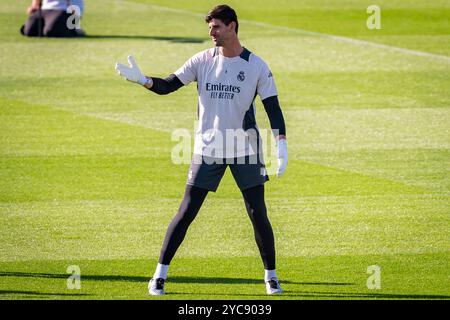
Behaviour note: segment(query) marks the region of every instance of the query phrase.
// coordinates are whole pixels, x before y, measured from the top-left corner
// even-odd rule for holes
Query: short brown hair
[[[236,12],[232,8],[227,5],[219,5],[210,10],[210,11],[205,18],[205,22],[209,23],[212,19],[216,19],[221,20],[224,24],[228,26],[233,20],[236,24],[235,31],[237,35],[238,31],[239,26],[237,17]]]

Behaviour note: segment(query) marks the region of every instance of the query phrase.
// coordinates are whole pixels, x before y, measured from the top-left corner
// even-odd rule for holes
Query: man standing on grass
[[[265,269],[266,293],[271,294],[282,292],[275,270],[275,252],[274,237],[271,225],[268,219],[264,197],[264,184],[268,179],[262,154],[260,137],[255,119],[254,98],[259,94],[269,118],[278,146],[278,178],[285,172],[288,159],[284,118],[278,102],[276,86],[271,72],[266,63],[241,45],[238,38],[238,21],[235,11],[227,5],[219,5],[212,9],[204,19],[209,26],[209,33],[216,47],[201,52],[195,55],[173,74],[164,79],[144,76],[139,69],[133,57],[128,57],[130,67],[116,63],[116,71],[127,80],[137,83],[158,94],[168,94],[196,80],[198,88],[198,116],[199,124],[195,139],[193,160],[190,166],[184,197],[177,213],[170,224],[166,233],[156,270],[148,285],[149,293],[153,295],[164,295],[164,286],[170,262],[181,244],[189,226],[196,216],[209,191],[215,192],[228,165],[242,193],[247,211],[253,225],[255,238]],[[237,137],[238,143],[234,143]]]

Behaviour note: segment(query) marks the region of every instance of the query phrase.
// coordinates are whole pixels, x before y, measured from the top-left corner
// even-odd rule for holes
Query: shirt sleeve
[[[196,54],[187,61],[185,62],[183,66],[178,69],[174,74],[184,85],[188,85],[190,82],[197,81],[198,77],[198,71],[200,60],[199,54]]]
[[[275,137],[279,135],[286,135],[286,128],[284,119],[282,111],[277,96],[272,96],[262,100],[262,102],[269,118],[270,124],[273,131]]]
[[[152,86],[149,90],[161,95],[165,95],[175,91],[182,87],[183,83],[173,74],[170,75],[170,76],[164,79],[153,77],[150,78],[154,81]]]
[[[260,74],[259,75],[257,87],[257,92],[261,99],[262,100],[263,100],[269,97],[275,96],[279,95],[278,94],[273,75],[268,66],[265,62],[262,61]]]

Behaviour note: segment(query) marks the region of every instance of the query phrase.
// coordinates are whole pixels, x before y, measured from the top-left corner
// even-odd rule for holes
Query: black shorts
[[[194,154],[189,170],[187,184],[215,192],[217,189],[228,165],[237,184],[241,191],[264,183],[269,180],[265,166],[262,159],[257,155],[238,158],[220,159],[207,157],[196,154]]]
[[[22,27],[20,31],[23,35],[27,36],[64,37],[74,37],[78,36],[77,30],[75,29],[72,30],[67,28],[67,21],[73,15],[68,13],[64,10],[43,10],[34,12],[30,15],[25,23]]]

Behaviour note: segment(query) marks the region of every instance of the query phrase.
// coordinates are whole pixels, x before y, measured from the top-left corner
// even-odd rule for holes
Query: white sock
[[[276,272],[275,268],[274,270],[269,270],[265,269],[265,274],[264,278],[265,282],[266,282],[272,279],[273,278],[277,278]]]
[[[166,265],[158,263],[153,278],[155,279],[160,278],[167,279],[167,276],[169,265]]]

